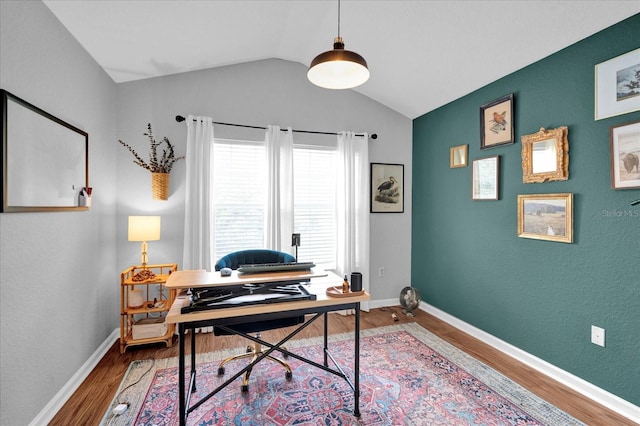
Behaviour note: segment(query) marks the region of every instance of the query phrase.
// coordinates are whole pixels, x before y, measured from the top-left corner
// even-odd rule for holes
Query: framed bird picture
[[[404,165],[397,164],[371,163],[371,196],[370,213],[404,213]]]
[[[514,116],[513,112],[514,96],[512,93],[481,106],[480,111],[481,150],[488,149],[500,146],[514,143]]]

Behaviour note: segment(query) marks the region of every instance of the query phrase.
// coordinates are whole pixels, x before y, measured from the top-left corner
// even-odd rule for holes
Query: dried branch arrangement
[[[183,156],[175,157],[174,147],[166,136],[160,142],[156,142],[153,135],[151,124],[149,122],[148,126],[148,130],[144,135],[148,137],[150,145],[149,162],[147,162],[129,145],[122,140],[118,140],[120,144],[127,148],[133,155],[135,159],[133,162],[141,167],[148,170],[153,173],[170,173],[171,170],[176,161],[186,158]],[[158,150],[162,148],[162,155],[158,160]],[[166,144],[165,148],[160,147],[164,144]]]

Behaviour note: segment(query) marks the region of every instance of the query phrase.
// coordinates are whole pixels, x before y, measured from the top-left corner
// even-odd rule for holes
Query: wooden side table
[[[177,271],[177,264],[164,264],[129,267],[120,274],[121,290],[120,353],[125,353],[127,347],[158,342],[164,342],[168,348],[173,345],[173,338],[175,330],[175,324],[167,324],[164,320],[176,297],[176,290],[166,288],[165,284],[171,273]],[[155,276],[151,278],[139,280],[151,271]]]

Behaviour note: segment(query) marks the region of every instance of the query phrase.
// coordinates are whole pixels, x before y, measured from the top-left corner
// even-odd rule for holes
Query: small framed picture
[[[595,120],[598,120],[640,110],[640,48],[596,65],[595,70]]]
[[[572,205],[573,197],[573,193],[563,193],[561,194],[538,194],[518,195],[518,237],[568,243],[573,243],[573,210]]]
[[[404,165],[397,164],[371,163],[371,198],[370,213],[403,213],[404,209],[403,203],[404,193]]]
[[[450,148],[450,168],[458,168],[467,166],[468,145],[461,145],[455,146]]]
[[[629,189],[640,188],[640,121],[610,127],[610,134],[611,183],[612,189]]]
[[[475,160],[474,159],[472,167],[472,200],[499,200],[499,174],[500,156],[494,156]]]
[[[480,107],[480,116],[481,148],[482,150],[514,143],[514,119],[513,110],[514,94],[509,94],[486,104]]]

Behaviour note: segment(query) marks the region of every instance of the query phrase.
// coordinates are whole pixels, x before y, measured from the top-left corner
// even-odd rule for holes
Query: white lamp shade
[[[357,63],[348,61],[333,61],[329,62],[324,62],[308,70],[308,79],[317,86],[329,89],[347,89],[359,86],[368,80],[370,73],[368,69]]]
[[[155,241],[160,240],[161,226],[161,216],[129,216],[128,221],[128,241]]]

